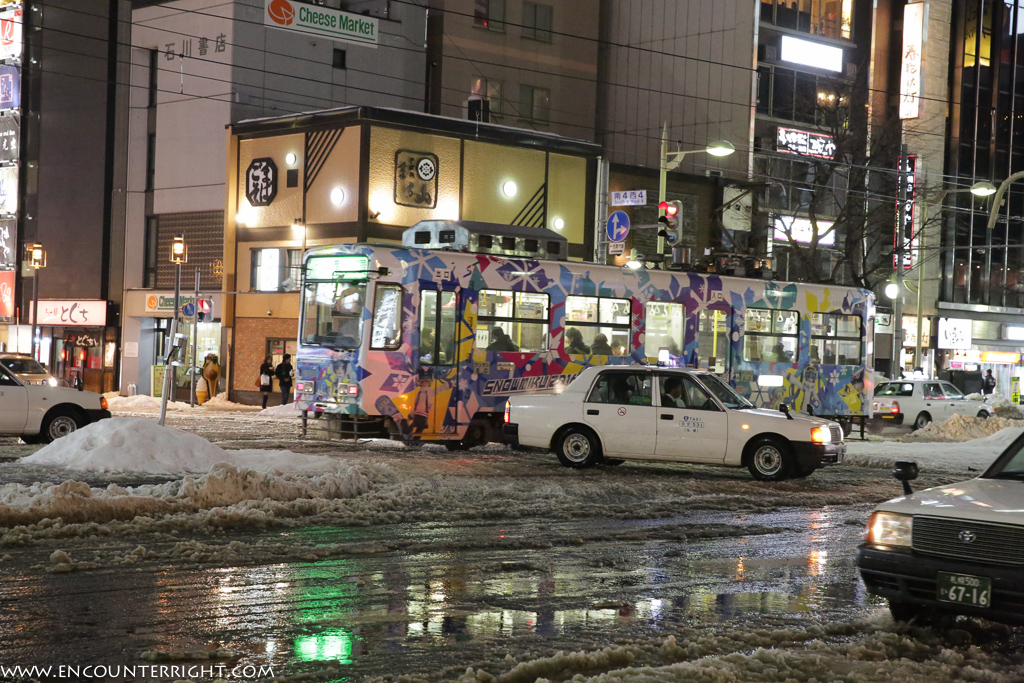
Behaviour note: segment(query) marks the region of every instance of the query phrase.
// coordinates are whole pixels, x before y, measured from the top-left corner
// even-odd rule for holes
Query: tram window
[[[418,231],[414,233],[414,244],[429,244],[431,241],[431,233],[428,231]]]
[[[305,288],[304,315],[302,339],[304,343],[336,348],[352,349],[357,347],[361,338],[363,313],[366,290],[365,283],[308,282]]]
[[[682,349],[684,345],[685,325],[685,311],[683,305],[678,303],[658,302],[651,302],[645,303],[645,354],[647,358],[657,359],[661,350],[666,349],[672,357],[679,358],[682,354]]]
[[[744,360],[758,362],[771,362],[796,363],[799,359],[799,313],[795,311],[751,308],[746,311],[744,325]]]
[[[420,314],[420,365],[454,365],[456,361],[455,355],[456,311],[456,294],[452,292],[441,292],[430,290],[421,291]]]
[[[811,313],[811,332],[810,359],[812,363],[847,365],[861,365],[861,318],[855,315],[824,313]]]
[[[561,246],[559,242],[549,241],[547,244],[547,251],[548,257],[554,257],[559,255],[560,253]]]
[[[623,356],[628,354],[630,350],[629,342],[631,314],[631,302],[627,299],[616,299],[599,297],[567,296],[566,301],[565,333],[563,340],[563,350],[570,354],[588,355],[593,354]],[[598,350],[592,350],[596,344]]]
[[[482,235],[478,235],[478,244],[480,248],[485,249],[491,249],[493,246],[493,237],[490,235],[484,235],[480,234]]]
[[[728,312],[715,310],[704,310],[699,313],[698,328],[698,368],[720,374],[725,372],[726,361],[729,345],[729,339],[727,322],[728,318]]]
[[[475,344],[477,348],[497,351],[534,353],[546,351],[548,347],[549,298],[547,294],[496,290],[481,290],[479,294]]]
[[[515,244],[516,241],[514,237],[501,237],[501,245],[503,249],[510,250],[514,250],[516,245]]]
[[[539,247],[539,241],[535,239],[524,239],[524,250],[528,252],[537,252]]]
[[[399,285],[379,284],[376,289],[373,321],[370,347],[374,349],[394,349],[399,347],[401,342],[402,289]]]

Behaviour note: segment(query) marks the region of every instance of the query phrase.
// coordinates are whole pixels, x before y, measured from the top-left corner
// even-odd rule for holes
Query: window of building
[[[566,353],[583,355],[594,354],[622,356],[629,354],[629,345],[631,309],[630,300],[595,297],[567,296],[566,301],[565,331],[563,338],[563,348]]]
[[[652,379],[650,373],[642,373],[614,371],[604,373],[597,379],[587,399],[588,402],[627,405],[641,405],[648,406],[652,405]]]
[[[799,315],[797,311],[752,308],[747,311],[744,323],[744,360],[758,362],[773,362],[794,363],[798,362]]]
[[[251,291],[268,292],[284,292],[297,290],[301,279],[301,250],[297,249],[267,248],[253,248],[251,254],[250,287]]]
[[[347,54],[345,49],[333,48],[333,68],[336,69],[343,70],[347,69]]]
[[[150,192],[154,190],[155,184],[155,166],[156,144],[156,133],[150,133],[147,137],[146,162],[145,191]]]
[[[396,349],[401,345],[402,299],[403,291],[400,285],[384,284],[378,284],[375,291],[374,314],[371,334],[370,349]]]
[[[665,350],[675,359],[680,358],[684,346],[685,324],[685,311],[683,305],[678,303],[656,302],[645,303],[645,354],[648,359],[658,359],[660,351]]]
[[[475,0],[474,15],[474,25],[480,27],[495,31],[504,32],[505,28],[504,20],[505,6],[505,0]]]
[[[550,89],[542,88],[520,84],[520,110],[519,114],[521,118],[539,122],[548,122],[550,117]]]
[[[477,322],[475,337],[476,348],[500,352],[517,352],[536,353],[546,351],[548,347],[549,298],[547,294],[493,290],[481,290],[479,294]]]
[[[725,311],[713,310],[704,310],[699,313],[698,326],[698,368],[716,373],[724,373],[729,345],[727,323],[728,315]]]
[[[421,365],[432,365],[449,366],[456,364],[456,345],[455,341],[456,327],[455,319],[457,295],[453,292],[426,290],[421,292],[420,312],[421,316],[419,329],[420,361]]]
[[[806,33],[837,39],[842,38],[847,39],[851,38],[853,4],[852,0],[761,0],[761,21]]]
[[[523,5],[522,37],[551,43],[552,37],[552,26],[553,8],[549,5],[526,1]]]
[[[473,77],[471,84],[471,95],[472,95],[488,100],[490,114],[498,114],[502,113],[502,81],[480,77]]]
[[[861,318],[855,315],[812,313],[811,318],[811,332],[810,359],[812,363],[847,365],[859,365],[861,361]]]
[[[159,255],[158,244],[158,218],[155,216],[146,217],[145,242],[144,277],[144,287],[149,288],[155,288],[157,285],[157,268]]]
[[[157,106],[158,102],[159,62],[160,51],[152,48],[149,52],[149,69],[148,92],[148,107],[153,108]]]

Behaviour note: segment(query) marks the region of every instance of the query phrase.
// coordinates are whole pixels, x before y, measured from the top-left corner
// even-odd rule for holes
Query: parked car
[[[1024,624],[1024,439],[1022,435],[977,479],[911,493],[908,482],[917,476],[916,463],[900,462],[893,474],[905,482],[905,495],[878,506],[869,519],[856,561],[868,592],[887,599],[893,619],[906,621],[916,617],[928,624],[938,614],[969,615],[1012,624]]]
[[[823,419],[773,410],[758,409],[716,376],[706,372],[659,368],[594,366],[585,369],[559,394],[530,394],[512,397],[506,404],[504,434],[513,447],[526,446],[553,450],[562,464],[569,467],[586,467],[606,460],[629,459],[746,466],[755,478],[766,482],[806,476],[824,465],[841,462],[846,450],[840,425]]]
[[[914,429],[922,429],[932,422],[944,420],[955,414],[983,418],[996,415],[994,409],[988,403],[967,399],[958,388],[949,382],[940,380],[904,379],[880,384],[876,387],[872,403],[873,427],[908,424]]]
[[[61,382],[47,372],[44,367],[29,355],[10,353],[0,353],[0,364],[17,376],[24,384],[44,384],[54,387],[60,386]]]
[[[106,399],[97,393],[61,387],[53,387],[46,384],[25,384],[0,362],[0,435],[19,436],[27,443],[38,443],[51,442],[91,423],[111,416]]]

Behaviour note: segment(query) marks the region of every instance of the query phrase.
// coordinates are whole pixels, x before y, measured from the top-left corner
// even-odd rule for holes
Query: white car
[[[51,442],[91,423],[112,416],[107,409],[106,399],[97,393],[39,384],[25,384],[0,363],[0,435],[18,436],[27,443]]]
[[[595,366],[584,369],[560,394],[531,394],[511,397],[506,405],[504,433],[510,445],[552,449],[564,466],[585,467],[607,460],[629,459],[746,466],[754,477],[765,482],[806,476],[824,465],[842,462],[846,449],[840,425],[823,419],[773,410],[758,409],[716,376],[707,372],[641,367],[611,367]]]
[[[905,621],[917,618],[928,624],[940,613],[977,616],[1012,624],[1024,625],[1024,446],[1024,436],[1018,437],[979,478],[911,493],[907,481],[917,477],[916,463],[898,462],[893,475],[904,481],[905,495],[878,506],[867,523],[864,542],[857,551],[857,564],[868,592],[888,599],[890,610],[895,620]]]
[[[44,367],[29,355],[9,353],[0,353],[0,365],[2,365],[21,380],[25,385],[38,384],[46,384],[53,387],[60,386],[61,382],[48,373]]]
[[[983,418],[987,418],[995,415],[994,409],[986,403],[967,399],[962,392],[949,382],[940,380],[902,379],[880,384],[876,387],[872,404],[872,414],[876,426],[887,424],[901,425],[906,423],[916,429],[922,429],[932,422],[945,420],[955,414]]]

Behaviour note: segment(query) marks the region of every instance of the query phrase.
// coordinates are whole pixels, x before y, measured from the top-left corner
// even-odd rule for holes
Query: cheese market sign
[[[376,47],[379,39],[379,20],[374,17],[358,15],[290,0],[265,0],[264,24],[271,27]]]

